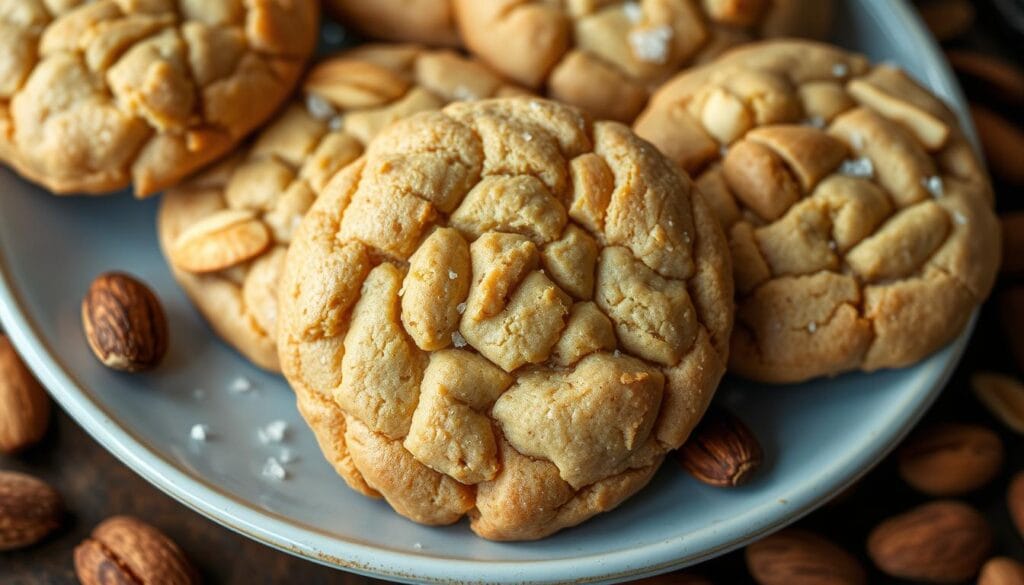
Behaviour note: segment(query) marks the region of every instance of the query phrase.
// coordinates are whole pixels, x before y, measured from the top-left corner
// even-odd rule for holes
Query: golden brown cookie
[[[280,290],[279,348],[283,371],[297,393],[299,406],[326,455],[350,486],[368,495],[384,497],[399,514],[426,524],[449,524],[469,514],[474,532],[494,540],[537,539],[615,507],[647,483],[669,449],[680,447],[704,412],[724,371],[733,308],[731,271],[724,236],[710,209],[684,173],[625,126],[614,122],[591,123],[578,109],[537,98],[508,98],[450,105],[440,112],[419,113],[386,129],[371,142],[364,156],[334,176],[301,224],[286,257]]]
[[[824,36],[831,22],[832,0],[577,0],[553,3],[542,0],[452,0],[463,40],[469,50],[506,76],[530,88],[545,88],[550,97],[588,110],[594,117],[632,123],[657,85],[681,69],[714,57],[725,49],[760,37],[801,36],[816,38]]]
[[[864,57],[825,45],[794,40],[756,44],[733,51],[707,66],[679,75],[659,90],[636,123],[636,130],[693,175],[727,231],[734,263],[737,295],[737,321],[731,344],[730,369],[743,376],[767,382],[791,382],[858,369],[868,371],[912,365],[954,339],[991,289],[999,261],[999,226],[992,211],[993,196],[988,179],[949,108],[900,70],[888,65],[871,66]]]
[[[272,371],[279,370],[276,347],[277,284],[285,251],[297,224],[332,175],[362,154],[364,144],[386,125],[406,115],[425,110],[435,110],[452,101],[504,95],[518,91],[479,64],[445,50],[428,51],[411,45],[366,45],[317,64],[308,75],[303,86],[305,98],[292,104],[269,126],[260,133],[249,149],[165,193],[158,218],[159,239],[174,275],[215,331],[256,365]]]
[[[344,25],[372,38],[393,41],[422,43],[427,45],[452,47],[460,45],[454,18],[453,9],[451,0],[327,0],[326,5]]]
[[[292,89],[316,43],[318,20],[317,0],[109,0],[58,2],[38,0],[7,0],[0,4],[0,159],[25,177],[59,194],[78,193],[104,194],[133,184],[136,195],[144,197],[171,185],[224,154],[278,109]]]

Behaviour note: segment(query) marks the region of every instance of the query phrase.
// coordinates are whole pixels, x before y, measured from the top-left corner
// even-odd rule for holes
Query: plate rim
[[[104,406],[92,399],[40,334],[38,326],[31,320],[0,253],[0,321],[19,353],[61,407],[92,437],[129,468],[175,500],[203,516],[253,540],[310,561],[367,576],[406,582],[557,582],[569,578],[582,583],[606,582],[652,575],[695,564],[726,553],[799,520],[868,473],[913,428],[941,392],[955,370],[975,327],[977,310],[965,330],[939,353],[947,354],[945,360],[931,365],[920,384],[928,388],[916,394],[896,417],[864,447],[828,474],[818,487],[812,481],[784,505],[785,512],[767,513],[756,507],[714,529],[732,531],[723,544],[695,553],[687,552],[695,533],[683,534],[663,542],[596,555],[540,561],[475,561],[411,554],[348,541],[310,527],[296,525],[283,516],[244,501],[182,469],[147,446],[146,442],[114,421]],[[965,113],[966,102],[939,48],[905,0],[878,3],[867,0],[860,3],[877,17],[883,12],[906,26],[900,46],[915,47],[932,66],[922,73],[921,81],[931,87],[943,87],[969,138],[976,146],[976,134]],[[328,539],[344,558],[329,553],[300,537],[312,533]],[[736,529],[750,516],[761,518],[753,530]]]

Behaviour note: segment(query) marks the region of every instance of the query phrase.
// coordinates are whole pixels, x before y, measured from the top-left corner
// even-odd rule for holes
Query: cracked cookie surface
[[[326,60],[312,67],[303,84],[304,99],[291,103],[277,119],[259,133],[250,148],[164,194],[157,224],[161,246],[175,277],[217,333],[259,367],[279,371],[276,344],[277,288],[285,253],[298,223],[334,173],[361,156],[365,143],[389,123],[415,112],[438,109],[450,101],[503,95],[519,91],[479,64],[445,50],[426,50],[412,45],[365,45]]]
[[[644,106],[652,89],[679,70],[708,60],[728,48],[759,38],[790,36],[820,38],[826,34],[831,23],[832,0],[618,0],[451,0],[461,34],[467,48],[501,73],[529,88],[546,89],[548,97],[586,109],[596,118],[631,123]]]
[[[98,0],[90,1],[2,0],[0,10],[0,159],[24,176],[58,194],[75,193],[105,194],[133,184],[137,196],[152,195],[223,155],[274,112],[291,91],[316,43],[319,4],[314,0]]]
[[[327,457],[352,488],[385,499],[399,513],[423,524],[449,524],[468,514],[473,531],[492,540],[538,539],[615,507],[647,483],[669,450],[679,447],[702,416],[724,371],[733,311],[733,286],[725,237],[712,212],[682,171],[619,122],[594,122],[575,108],[536,98],[520,97],[459,103],[404,119],[378,134],[361,157],[332,178],[299,227],[286,256],[280,290],[279,349],[283,371],[296,392],[300,408]]]
[[[679,75],[660,89],[635,125],[637,133],[654,143],[692,175],[726,229],[734,262],[738,314],[731,344],[730,370],[752,379],[771,382],[794,382],[847,371],[902,367],[917,362],[955,338],[992,287],[999,261],[999,227],[992,209],[993,194],[987,177],[951,110],[902,71],[826,45],[779,40],[734,50],[708,66]]]

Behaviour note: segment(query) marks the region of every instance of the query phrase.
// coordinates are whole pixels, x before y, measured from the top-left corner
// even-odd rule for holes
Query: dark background
[[[0,457],[0,469],[24,471],[42,478],[61,491],[69,512],[63,528],[43,543],[22,551],[0,553],[0,584],[74,584],[73,549],[101,520],[116,514],[135,515],[166,532],[198,566],[206,582],[251,585],[263,583],[340,584],[384,583],[322,567],[263,546],[213,523],[158,491],[106,452],[58,408],[46,441],[17,457]],[[985,513],[997,535],[997,553],[1024,561],[1024,543],[1010,521],[1005,502],[1006,485],[1011,474],[1024,469],[1024,442],[994,420],[972,395],[968,381],[971,373],[982,368],[1021,375],[1021,364],[1014,364],[1004,336],[1006,326],[998,312],[999,298],[1011,287],[1024,285],[1024,280],[1003,275],[991,300],[985,306],[968,352],[942,397],[921,424],[949,421],[982,423],[998,430],[1006,447],[1007,459],[1003,474],[993,483],[963,499]],[[845,494],[797,524],[827,536],[858,556],[867,567],[872,566],[863,549],[868,532],[882,519],[928,501],[899,480],[891,457]],[[1024,34],[1016,34],[991,1],[978,1],[975,25],[966,35],[945,44],[952,48],[971,48],[993,53],[1024,67]],[[740,551],[693,569],[720,584],[751,583]],[[997,204],[1000,213],[1024,209],[1024,187],[1002,184],[996,180]],[[1024,124],[1024,108],[1001,104],[991,96],[969,94],[970,98],[999,111],[1020,125]],[[888,578],[873,569],[868,582],[884,584],[906,583]],[[1018,6],[1024,14],[1024,3],[1019,0],[994,0]],[[671,577],[658,582],[671,583]]]

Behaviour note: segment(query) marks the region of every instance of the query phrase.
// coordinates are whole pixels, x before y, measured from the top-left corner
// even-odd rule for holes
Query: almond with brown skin
[[[48,428],[50,416],[50,398],[15,351],[9,339],[0,333],[0,452],[10,454],[20,451],[42,439]]]
[[[1012,104],[1024,104],[1024,71],[1010,63],[998,57],[975,51],[956,49],[948,49],[946,55],[955,72],[964,80],[968,90],[977,90],[978,95],[990,97]]]
[[[877,567],[888,575],[904,579],[933,583],[958,583],[974,577],[992,550],[994,539],[991,529],[983,516],[971,507],[956,501],[942,500],[923,505],[884,521],[870,532],[867,544],[868,552]]]
[[[756,437],[738,417],[721,408],[714,407],[709,409],[685,444],[677,452],[677,457],[682,467],[698,480],[708,484],[720,487],[731,487],[740,485],[746,482],[760,466],[763,456],[762,448]]]
[[[1009,484],[1007,492],[1007,504],[1011,518],[1019,533],[1024,537],[1024,472],[1019,472],[1014,475]]]
[[[808,531],[796,529],[786,529],[748,546],[745,552],[746,562],[749,572],[759,585],[861,585],[867,582],[866,572],[859,562],[851,554],[824,538]]]
[[[968,0],[922,0],[917,3],[918,8],[925,23],[934,36],[941,42],[952,40],[966,33],[973,24],[975,16],[974,5]]]
[[[105,585],[125,583],[151,585],[190,585],[199,583],[198,574],[177,545],[157,529],[132,517],[118,516],[104,521],[93,530],[92,535],[80,544],[74,551],[74,561],[77,576],[82,585]]]
[[[991,559],[985,563],[981,570],[978,580],[977,585],[1024,585],[1024,565],[1008,557],[997,557]]]
[[[929,426],[914,433],[898,450],[899,473],[908,484],[923,493],[934,496],[948,496],[959,495],[975,490],[989,483],[1000,471],[1004,457],[1003,445],[998,435],[985,427],[974,425],[948,423]]]
[[[1024,185],[1024,166],[1020,163],[1024,158],[1024,132],[1009,120],[983,106],[971,103],[970,110],[988,163],[994,174],[1011,183]]]
[[[105,365],[113,369],[133,372],[151,369],[157,366],[166,352],[168,344],[168,332],[166,319],[162,306],[153,292],[143,283],[124,273],[106,273],[94,280],[82,303],[82,317],[86,338],[95,355]]]
[[[38,542],[59,527],[63,512],[62,500],[57,492],[46,483],[29,475],[7,471],[0,471],[0,551],[22,548]]]
[[[1009,428],[1019,434],[1024,434],[1024,384],[1018,378],[994,372],[978,372],[971,376],[971,387],[979,401],[986,406],[991,413]]]

